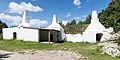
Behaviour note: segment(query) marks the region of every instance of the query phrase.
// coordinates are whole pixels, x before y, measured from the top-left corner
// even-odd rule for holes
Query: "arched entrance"
[[[96,36],[96,41],[98,41],[98,43],[101,39],[103,34],[101,33],[97,33]]]
[[[17,37],[17,33],[15,31],[13,34],[13,39],[16,39]]]

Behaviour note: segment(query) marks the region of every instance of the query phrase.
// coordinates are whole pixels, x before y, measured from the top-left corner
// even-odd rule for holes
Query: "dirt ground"
[[[85,60],[83,59],[85,58],[80,55],[76,53],[67,51],[22,51],[12,52],[4,51],[0,51],[0,60]]]

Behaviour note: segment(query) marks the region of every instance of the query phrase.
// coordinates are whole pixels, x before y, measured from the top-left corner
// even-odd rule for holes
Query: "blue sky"
[[[57,21],[65,21],[63,22],[74,20],[72,19],[76,19],[76,21],[84,21],[86,16],[92,12],[94,10],[98,10],[96,11],[101,12],[101,10],[105,9],[111,1],[112,0],[0,0],[0,19],[4,22],[6,22],[9,26],[14,25],[16,25],[20,23],[23,11],[23,10],[27,10],[28,12],[29,17],[30,21],[33,25],[46,26],[50,25],[52,21],[52,15],[55,14],[57,15]],[[17,4],[18,6],[15,5]],[[22,7],[20,6],[23,5]],[[19,6],[21,7],[18,7]],[[27,7],[24,7],[25,6]]]

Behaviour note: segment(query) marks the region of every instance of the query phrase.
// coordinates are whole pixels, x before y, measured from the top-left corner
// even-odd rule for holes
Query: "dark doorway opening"
[[[13,39],[16,39],[17,37],[17,33],[15,31],[13,34]]]
[[[96,41],[98,41],[98,43],[101,39],[103,34],[101,33],[97,33],[96,36]]]
[[[50,34],[50,42],[53,42],[53,34]]]

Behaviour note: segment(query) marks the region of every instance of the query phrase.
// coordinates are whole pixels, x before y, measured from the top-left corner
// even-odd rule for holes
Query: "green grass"
[[[118,34],[120,34],[120,31],[118,31]]]
[[[88,42],[84,43],[86,42],[76,43],[65,42],[63,43],[54,43],[50,44],[42,43],[31,42],[27,42],[20,40],[0,40],[0,50],[14,51],[19,50],[29,50],[33,49],[40,50],[60,50],[69,51],[73,51],[83,55],[84,56],[89,58],[89,60],[120,60],[120,58],[116,57],[114,58],[110,56],[105,54],[101,54],[100,47],[95,46],[98,44],[96,43],[86,43]]]
[[[20,40],[1,40],[0,43],[0,50],[6,50],[10,51],[19,50],[26,49],[24,50],[35,49],[40,49],[38,50],[45,49],[50,49],[52,45],[53,44],[47,44],[41,43],[31,42],[27,42]]]

